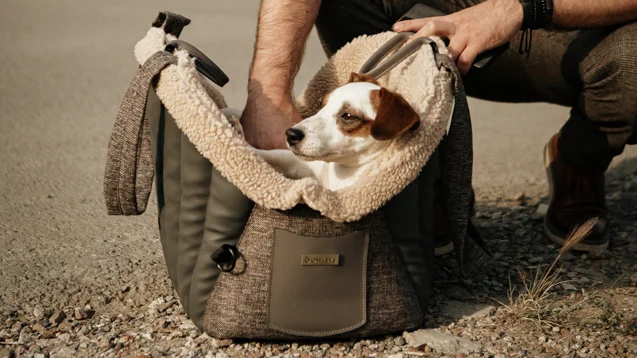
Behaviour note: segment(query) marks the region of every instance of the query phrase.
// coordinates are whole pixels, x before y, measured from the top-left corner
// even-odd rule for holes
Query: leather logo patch
[[[301,266],[339,266],[339,260],[340,254],[301,254]]]

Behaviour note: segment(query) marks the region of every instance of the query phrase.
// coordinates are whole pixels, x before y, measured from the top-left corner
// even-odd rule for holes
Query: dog
[[[370,166],[376,166],[384,150],[395,140],[420,125],[420,117],[409,103],[399,94],[382,87],[374,78],[352,72],[349,82],[324,97],[321,109],[314,115],[305,119],[285,131],[289,150],[256,150],[271,165],[286,177],[295,179],[309,177],[315,178],[322,185],[332,190],[339,190],[353,185]]]

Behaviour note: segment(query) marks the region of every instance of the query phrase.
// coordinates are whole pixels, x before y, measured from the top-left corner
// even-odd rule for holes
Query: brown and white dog
[[[289,128],[286,133],[289,150],[258,150],[259,154],[278,171],[290,178],[314,177],[324,186],[332,190],[338,190],[354,184],[369,165],[377,165],[376,161],[391,142],[410,130],[418,127],[420,118],[413,108],[403,97],[380,86],[377,81],[367,76],[353,73],[348,83],[336,89],[324,98],[322,108],[314,115]]]

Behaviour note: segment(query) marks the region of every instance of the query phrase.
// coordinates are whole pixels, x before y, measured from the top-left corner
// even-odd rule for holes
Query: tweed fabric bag
[[[431,224],[434,180],[440,163],[441,197],[450,222],[457,255],[465,272],[480,270],[490,258],[467,237],[472,163],[470,117],[460,77],[441,41],[437,61],[431,47],[422,48],[381,78],[380,84],[401,94],[420,115],[422,125],[390,146],[377,165],[352,186],[336,191],[328,190],[312,178],[286,178],[271,167],[245,142],[238,121],[241,114],[228,108],[219,90],[198,71],[196,59],[184,48],[166,46],[175,41],[189,20],[178,14],[162,12],[144,38],[134,48],[140,68],[123,103],[110,141],[104,192],[110,214],[139,214],[145,209],[154,169],[159,213],[160,238],[170,277],[185,311],[197,326],[213,336],[261,339],[289,339],[299,337],[363,337],[416,328],[421,322],[430,292],[433,255]],[[296,102],[304,118],[317,112],[323,96],[344,83],[393,33],[357,38],[328,60]],[[226,246],[235,247],[236,265],[226,273],[210,257]]]

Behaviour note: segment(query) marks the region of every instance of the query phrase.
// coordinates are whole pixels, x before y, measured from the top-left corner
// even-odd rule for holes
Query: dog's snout
[[[305,135],[303,131],[299,129],[293,128],[288,128],[285,133],[287,138],[287,143],[291,146],[292,146],[298,143],[303,139]]]

